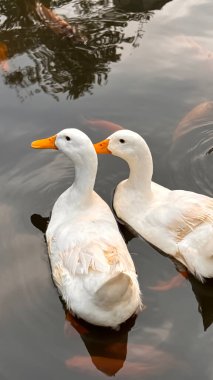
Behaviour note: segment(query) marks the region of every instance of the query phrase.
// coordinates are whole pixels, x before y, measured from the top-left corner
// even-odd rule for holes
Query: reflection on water
[[[8,42],[10,58],[22,54],[27,54],[27,64],[20,62],[18,67],[14,67],[6,74],[4,79],[6,84],[15,89],[22,100],[27,97],[44,91],[58,99],[57,94],[64,93],[69,98],[75,99],[83,95],[87,92],[92,93],[94,84],[106,84],[110,68],[109,64],[120,60],[126,44],[137,48],[140,39],[143,35],[143,24],[149,20],[152,14],[149,9],[159,8],[169,1],[151,1],[150,6],[148,1],[139,2],[115,1],[106,0],[104,8],[101,1],[89,2],[81,1],[68,3],[65,8],[66,12],[71,13],[70,18],[66,20],[57,14],[57,9],[53,12],[50,8],[51,2],[46,0],[45,5],[34,0],[30,3],[24,0],[20,9],[21,17],[17,10],[20,4],[14,0],[11,7],[10,2],[5,1],[2,11],[6,19],[0,27],[0,39]],[[18,40],[18,44],[13,44],[14,37]],[[64,8],[59,8],[62,13]]]
[[[207,330],[211,325],[213,321],[213,281],[212,279],[208,280],[203,284],[202,284],[196,279],[192,276],[190,276],[189,279],[190,282],[194,293],[198,303],[198,309],[202,317],[203,322],[204,330]]]
[[[133,328],[136,317],[133,317],[121,326],[120,330],[116,332],[109,329],[96,327],[75,318],[69,313],[66,313],[65,330],[66,335],[73,337],[73,327],[80,335],[87,349],[91,359],[87,356],[75,355],[65,360],[65,364],[68,368],[76,370],[85,375],[89,373],[95,374],[97,369],[105,374],[109,376],[113,376],[122,369],[121,374],[122,378],[128,378],[131,376],[144,376],[159,375],[173,368],[178,368],[179,366],[186,367],[185,361],[179,362],[173,355],[154,344],[128,344],[128,360],[126,360],[127,352],[127,346],[128,332]],[[162,331],[157,332],[163,335],[168,332],[172,326],[163,326]],[[156,334],[156,330],[150,334]]]
[[[71,325],[79,333],[88,351],[92,362],[97,369],[109,376],[115,375],[123,366],[126,359],[127,349],[128,332],[134,325],[136,317],[133,317],[124,324],[121,327],[119,331],[115,331],[105,328],[98,328],[76,319],[68,312],[66,314],[65,333],[72,336],[72,330],[70,330]],[[76,355],[68,359],[67,358],[65,363],[67,367],[79,369],[85,371],[86,371],[92,367],[86,355],[85,357]]]
[[[50,219],[49,217],[42,217],[42,216],[38,214],[34,214],[32,215],[31,216],[31,223],[44,234],[46,233],[48,223]],[[44,237],[45,239],[45,234]]]

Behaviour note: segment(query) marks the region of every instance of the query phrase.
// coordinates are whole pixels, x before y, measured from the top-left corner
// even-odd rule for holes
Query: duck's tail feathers
[[[95,299],[99,306],[106,307],[106,308],[111,306],[114,304],[131,299],[131,295],[133,290],[133,283],[131,278],[128,274],[124,273],[119,273],[105,283],[97,290],[95,295]]]

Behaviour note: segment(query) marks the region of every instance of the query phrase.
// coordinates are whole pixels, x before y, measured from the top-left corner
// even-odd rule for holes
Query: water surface
[[[63,307],[52,281],[45,242],[43,234],[53,205],[58,196],[72,183],[74,172],[72,163],[58,152],[30,150],[30,141],[53,134],[64,128],[73,127],[83,130],[95,142],[106,137],[111,131],[86,122],[91,119],[105,119],[141,133],[150,146],[154,161],[154,180],[165,186],[195,191],[212,196],[213,180],[212,128],[213,124],[212,99],[213,77],[213,40],[212,23],[213,5],[211,0],[165,1],[149,0],[61,1],[44,1],[43,13],[38,11],[35,1],[2,0],[0,6],[0,109],[1,113],[0,134],[0,181],[1,185],[0,218],[1,251],[0,258],[0,302],[1,306],[0,325],[1,334],[0,361],[0,374],[2,379],[85,379],[105,378],[115,374],[115,378],[181,380],[200,379],[211,380],[213,376],[212,352],[213,288],[212,280],[203,285],[192,278],[182,280],[173,262],[161,255],[144,241],[123,231],[136,266],[146,308],[136,319],[132,319],[117,333],[94,328],[72,318]],[[115,185],[129,174],[124,162],[115,157],[99,157],[99,169],[95,189],[110,205]],[[70,25],[70,29],[54,23],[46,10],[51,8]]]

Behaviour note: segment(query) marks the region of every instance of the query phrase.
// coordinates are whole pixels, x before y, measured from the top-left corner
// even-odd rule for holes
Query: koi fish
[[[162,292],[171,290],[172,289],[180,287],[183,283],[186,278],[187,280],[188,272],[184,271],[179,274],[173,277],[168,281],[160,281],[154,286],[150,286],[148,287],[150,290]]]
[[[114,123],[111,122],[106,120],[98,119],[89,119],[84,122],[92,126],[97,127],[95,126],[100,127],[113,132],[119,130],[124,129],[121,125]]]
[[[196,53],[199,59],[204,60],[213,60],[213,51],[203,46],[193,38],[192,37],[184,36],[185,35],[176,37],[176,39],[183,47],[190,48]]]
[[[203,126],[207,126],[211,124],[213,124],[213,101],[208,101],[201,103],[194,107],[191,111],[187,113],[179,123],[176,128],[173,135],[173,140],[175,143],[175,140],[181,137],[192,130]]]
[[[87,38],[81,34],[80,30],[79,30],[78,26],[73,24],[72,26],[62,17],[60,16],[52,10],[46,7],[38,1],[36,4],[36,9],[37,13],[41,19],[45,22],[49,28],[55,32],[55,33],[63,35],[67,37],[73,37],[78,38],[81,42],[85,43],[87,42]]]
[[[6,44],[2,42],[0,42],[0,67],[3,71],[7,72],[9,71],[8,58],[8,49]]]

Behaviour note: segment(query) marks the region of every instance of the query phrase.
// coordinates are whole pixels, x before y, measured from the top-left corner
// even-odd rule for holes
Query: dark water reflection
[[[140,2],[136,1],[132,3],[127,1],[97,1],[93,2],[83,1],[68,3],[68,8],[63,11],[72,13],[67,25],[62,24],[64,18],[59,19],[57,9],[53,12],[49,11],[51,1],[46,1],[44,5],[34,0],[30,2],[22,0],[20,8],[18,0],[8,7],[6,2],[2,6],[2,13],[6,18],[1,27],[0,40],[10,42],[15,38],[18,44],[9,44],[9,57],[11,58],[18,54],[26,54],[28,59],[20,66],[5,73],[5,83],[16,90],[21,99],[37,94],[42,91],[51,95],[58,99],[58,94],[65,93],[68,98],[76,99],[87,92],[92,93],[94,83],[106,84],[110,68],[109,64],[120,60],[126,44],[136,48],[143,33],[143,26],[152,16],[151,9],[159,8],[168,1],[152,1],[149,8],[147,1]],[[135,30],[126,35],[125,31],[130,23],[135,23]],[[60,7],[58,12],[64,14]],[[64,3],[58,2],[59,7]]]
[[[52,281],[45,243],[43,236],[53,204],[60,193],[70,185],[74,176],[72,164],[61,154],[54,152],[36,152],[30,150],[30,141],[47,136],[67,127],[76,127],[86,132],[94,142],[106,137],[112,131],[85,122],[89,119],[107,119],[141,133],[150,145],[154,161],[154,180],[165,186],[196,191],[212,196],[213,181],[212,172],[212,105],[213,67],[212,23],[213,4],[211,0],[169,1],[122,0],[106,1],[44,1],[45,8],[51,8],[71,26],[73,32],[52,21],[46,12],[38,13],[35,1],[2,0],[0,4],[0,85],[1,102],[0,149],[0,181],[1,187],[0,210],[0,235],[1,243],[0,266],[0,331],[1,335],[0,358],[0,378],[5,379],[84,378],[93,379],[115,374],[116,378],[180,380],[203,379],[211,380],[213,376],[212,355],[213,287],[212,280],[202,285],[192,277],[186,279],[179,274],[174,263],[143,241],[122,230],[136,265],[146,307],[136,320],[132,320],[118,332],[97,329],[73,318],[64,310]],[[96,191],[111,205],[113,190],[118,182],[129,174],[126,165],[115,157],[100,157]]]

